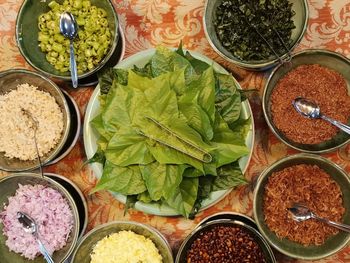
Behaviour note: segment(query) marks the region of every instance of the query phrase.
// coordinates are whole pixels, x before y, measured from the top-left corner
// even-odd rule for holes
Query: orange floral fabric
[[[254,115],[255,127],[255,144],[252,158],[245,176],[249,180],[253,182],[264,168],[282,157],[295,152],[279,141],[269,130],[266,124],[262,113],[260,100],[265,82],[270,72],[255,73],[239,69],[221,59],[211,48],[204,35],[202,19],[204,11],[204,0],[111,0],[118,14],[126,39],[126,57],[146,49],[161,45],[176,47],[182,40],[184,48],[202,53],[215,60],[234,74],[238,79],[243,88],[254,88],[259,90],[260,96],[255,96],[250,100]],[[207,216],[217,212],[226,211],[233,211],[252,216],[252,197],[253,183],[234,190],[221,201],[214,206],[198,214],[195,220],[189,220],[179,217],[164,217],[149,215],[132,209],[124,216],[124,205],[120,203],[107,192],[103,191],[89,196],[89,193],[96,183],[94,175],[88,166],[82,166],[86,160],[82,136],[70,154],[56,165],[44,168],[46,172],[51,172],[63,175],[75,182],[84,193],[88,202],[89,215],[88,230],[100,224],[115,220],[132,220],[148,224],[156,228],[165,235],[172,247],[175,254],[182,241],[195,227],[197,223]],[[310,15],[307,31],[297,50],[312,48],[321,48],[336,51],[345,55],[350,58],[350,0],[308,0]],[[15,68],[25,68],[33,70],[25,61],[20,54],[15,42],[15,22],[22,0],[0,0],[0,71]],[[78,103],[83,119],[86,106],[92,93],[94,87],[82,88],[75,90],[71,89],[65,84],[59,83],[60,86],[68,91]],[[350,146],[345,146],[336,152],[324,155],[350,172]],[[350,262],[350,246],[333,256],[316,262],[323,263],[341,263]],[[279,262],[305,262],[277,255]]]

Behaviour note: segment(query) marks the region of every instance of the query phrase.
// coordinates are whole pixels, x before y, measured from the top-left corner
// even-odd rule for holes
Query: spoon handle
[[[340,129],[348,134],[350,134],[350,127],[342,123],[335,120],[324,115],[320,115],[321,118],[329,122]]]
[[[70,67],[72,82],[73,87],[76,88],[77,88],[78,84],[77,67],[75,58],[74,51],[73,41],[71,39],[70,44]]]
[[[37,241],[39,245],[39,249],[42,254],[44,257],[46,261],[46,262],[50,263],[54,263],[54,262],[49,253],[46,249],[42,242],[38,239],[37,240]]]
[[[329,220],[325,218],[317,217],[319,216],[314,216],[314,218],[329,225],[339,229],[346,232],[350,233],[350,225],[346,225],[346,224],[339,223]]]

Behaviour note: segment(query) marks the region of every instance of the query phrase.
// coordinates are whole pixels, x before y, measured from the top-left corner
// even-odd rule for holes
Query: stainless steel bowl
[[[53,253],[52,257],[55,263],[63,263],[72,253],[77,242],[79,234],[79,219],[78,210],[74,201],[71,195],[65,188],[55,181],[47,177],[43,178],[37,174],[31,173],[22,173],[20,174],[15,174],[4,177],[0,179],[0,211],[3,211],[3,206],[7,204],[9,196],[14,196],[19,184],[24,185],[34,185],[38,184],[45,185],[54,189],[61,193],[62,195],[68,202],[73,214],[73,227],[65,247]],[[5,244],[6,238],[2,233],[3,226],[0,222],[0,248],[1,262],[22,263],[40,263],[44,262],[43,257],[37,257],[33,260],[29,260],[14,252],[10,252],[8,248]]]
[[[250,217],[246,215],[240,213],[227,211],[222,211],[224,212],[219,212],[211,215],[205,218],[199,223],[198,223],[197,227],[199,227],[199,226],[212,221],[222,219],[229,219],[233,221],[239,221],[256,229],[257,229],[257,227],[255,221]]]
[[[255,241],[257,242],[261,249],[265,257],[266,263],[275,263],[276,261],[272,250],[267,242],[261,234],[253,227],[247,224],[240,221],[231,219],[221,218],[222,219],[210,220],[200,225],[191,232],[188,236],[183,242],[180,247],[176,259],[175,263],[180,263],[187,262],[187,253],[190,248],[192,244],[197,238],[201,232],[206,231],[216,226],[240,226],[246,231],[253,236]]]
[[[99,226],[93,229],[89,232],[83,237],[78,245],[75,250],[71,262],[74,263],[90,263],[91,259],[90,255],[96,243],[105,237],[114,233],[124,230],[128,231],[128,230],[132,231],[137,234],[142,235],[152,240],[159,252],[162,257],[164,263],[172,263],[174,262],[170,246],[164,237],[160,233],[152,227],[140,223],[129,221],[116,221],[108,223]]]
[[[71,79],[70,72],[63,73],[56,70],[54,66],[49,63],[46,58],[46,54],[42,52],[38,44],[38,34],[39,30],[38,23],[38,16],[51,10],[48,5],[52,1],[40,1],[24,0],[19,10],[16,21],[16,40],[19,50],[28,63],[37,70],[51,77],[68,81]],[[111,44],[107,53],[103,59],[99,62],[97,66],[90,70],[81,74],[78,74],[78,79],[83,79],[95,73],[103,67],[111,57],[117,45],[119,37],[118,30],[119,20],[111,0],[90,0],[91,4],[105,10],[107,14],[108,25],[112,35],[111,38]],[[64,0],[56,0],[57,3],[62,4]]]
[[[70,111],[71,121],[71,123],[69,131],[66,142],[54,159],[53,159],[44,165],[46,166],[50,166],[49,165],[55,164],[60,161],[68,155],[72,150],[76,144],[79,138],[81,129],[81,116],[79,108],[75,100],[64,90],[62,90],[62,91],[67,102],[68,107]]]
[[[350,136],[343,132],[339,132],[335,137],[328,141],[317,144],[302,144],[294,142],[289,139],[280,131],[277,128],[273,122],[271,111],[271,95],[279,80],[292,70],[301,65],[310,64],[317,64],[324,66],[340,73],[346,79],[349,95],[350,93],[350,74],[349,76],[350,61],[345,57],[335,52],[324,50],[313,49],[300,52],[292,56],[291,64],[285,65],[279,65],[274,69],[266,83],[263,95],[262,102],[263,111],[265,119],[272,132],[276,135],[277,138],[287,145],[297,150],[310,153],[323,153],[333,151],[340,147],[341,147],[350,142]]]
[[[60,152],[66,141],[69,133],[71,122],[71,118],[69,108],[66,100],[62,92],[56,84],[44,76],[38,73],[22,69],[14,69],[12,70],[4,71],[0,73],[0,94],[2,95],[12,90],[16,89],[18,85],[26,83],[36,86],[41,90],[49,93],[53,97],[54,97],[57,103],[60,107],[63,114],[63,122],[64,124],[62,136],[56,146],[50,150],[51,151],[41,158],[43,165],[53,159]],[[14,158],[10,159],[4,156],[3,151],[0,155],[0,169],[2,170],[15,172],[22,171],[32,170],[39,167],[39,163],[37,159],[30,161],[24,161]]]
[[[265,60],[247,61],[243,61],[234,56],[234,55],[225,48],[223,46],[217,36],[213,22],[216,16],[215,11],[216,13],[217,6],[220,5],[223,0],[206,0],[205,6],[205,10],[203,20],[205,35],[211,46],[221,57],[230,62],[236,65],[245,69],[258,71],[265,70],[278,64],[279,62],[278,58],[274,57]],[[291,38],[292,40],[291,51],[295,48],[301,40],[305,32],[307,27],[308,17],[308,5],[306,0],[288,0],[293,4],[292,9],[295,13],[293,20],[296,28],[292,30],[292,34]],[[281,56],[284,60],[287,56],[287,51]]]
[[[306,260],[316,260],[327,257],[337,252],[346,246],[350,240],[350,234],[345,232],[340,232],[336,235],[327,239],[324,244],[317,246],[305,246],[289,240],[285,238],[280,238],[273,232],[269,229],[265,222],[265,216],[263,210],[263,203],[265,188],[269,178],[273,173],[294,165],[303,164],[312,165],[316,165],[329,174],[332,178],[340,187],[343,198],[343,204],[345,208],[345,214],[342,221],[346,224],[350,224],[350,180],[346,172],[339,166],[327,159],[317,155],[301,153],[301,154],[292,155],[281,159],[271,165],[264,170],[259,177],[254,191],[253,210],[256,223],[260,232],[272,246],[280,252],[291,257]]]
[[[83,236],[86,230],[88,222],[88,207],[86,199],[84,195],[77,185],[73,182],[64,176],[58,174],[52,173],[44,173],[45,177],[51,178],[52,179],[58,183],[67,190],[68,193],[70,194],[76,205],[79,217],[79,240]]]

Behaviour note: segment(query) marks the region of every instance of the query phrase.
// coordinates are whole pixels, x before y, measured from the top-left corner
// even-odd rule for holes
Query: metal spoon
[[[329,122],[343,131],[349,134],[350,134],[350,126],[348,126],[322,114],[318,105],[314,102],[305,98],[297,97],[292,103],[294,107],[300,114],[304,116],[312,119],[315,118],[320,118]]]
[[[77,34],[78,30],[78,26],[76,21],[74,17],[71,13],[67,12],[65,12],[61,14],[60,19],[60,30],[63,36],[64,36],[70,40],[70,67],[72,82],[74,88],[77,88],[78,84],[77,67],[75,58],[74,53],[73,41]]]
[[[50,263],[54,263],[54,262],[49,253],[46,249],[42,242],[40,240],[38,234],[38,228],[35,222],[31,217],[26,214],[22,212],[17,212],[17,217],[18,221],[22,224],[25,232],[33,234],[33,235],[37,241],[38,245],[39,245],[39,249],[42,254],[47,262]]]
[[[34,127],[34,140],[37,156],[37,157],[39,164],[40,173],[43,178],[44,176],[43,171],[42,164],[39,152],[37,141],[37,132],[39,124],[39,123],[32,115],[29,111],[22,108],[21,111],[22,109],[23,114],[27,116],[32,123]]]
[[[329,225],[339,229],[343,231],[348,232],[350,233],[350,225],[343,224],[332,221],[325,218],[320,217],[313,213],[307,206],[300,204],[295,204],[290,208],[288,208],[288,210],[292,215],[294,221],[301,222],[310,219],[315,219],[321,222],[323,222]]]

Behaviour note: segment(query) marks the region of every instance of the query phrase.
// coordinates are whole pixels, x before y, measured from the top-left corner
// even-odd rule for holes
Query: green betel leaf
[[[137,196],[138,201],[140,201],[146,203],[150,203],[154,200],[152,200],[148,191],[146,191],[142,193]]]
[[[236,140],[244,141],[248,133],[251,129],[251,124],[252,120],[250,116],[247,120],[241,117],[238,120],[233,123],[229,125],[230,129],[235,133],[237,139]]]
[[[199,183],[198,178],[183,178],[183,179],[180,185],[169,198],[166,199],[167,204],[174,209],[187,218],[188,218],[197,198],[198,186]]]
[[[103,137],[104,139],[108,141],[109,140],[112,138],[113,134],[112,132],[108,132],[105,128],[103,124],[102,115],[103,114],[98,114],[90,123],[93,128],[97,131],[99,135]]]
[[[170,88],[176,92],[177,96],[183,95],[186,90],[188,88],[186,84],[185,75],[185,68],[178,70],[176,70],[172,73],[168,73],[169,81]]]
[[[100,190],[108,190],[112,191],[126,195],[133,195],[141,193],[146,191],[146,186],[142,178],[140,170],[138,166],[134,166],[122,167],[114,165],[108,161],[106,161],[103,172],[102,176],[98,183],[92,191],[92,193],[96,192]]]
[[[219,114],[218,112],[216,115],[216,120],[214,130],[214,134],[213,141],[216,142],[227,142],[232,144],[244,146],[245,144],[245,140],[246,139],[242,138],[242,133],[243,123],[245,123],[242,118],[242,123],[237,123],[236,128],[237,129],[233,129],[229,127],[229,126]]]
[[[239,185],[246,184],[247,182],[239,166],[238,162],[234,162],[234,163],[227,165],[218,168],[218,176],[214,178],[213,185],[212,184],[213,190],[212,188],[213,191],[230,189]]]
[[[197,74],[201,74],[211,66],[205,62],[200,60],[193,57],[190,52],[186,52],[185,57],[190,63],[194,69]]]
[[[115,72],[113,68],[108,68],[97,73],[100,87],[100,90],[101,94],[107,94],[109,91],[110,87],[111,87],[113,82],[116,77],[116,76]]]
[[[211,65],[196,59],[189,53],[184,53],[181,46],[176,53],[165,48],[158,48],[150,61],[142,68],[135,67],[130,70],[114,70],[107,72],[103,84],[108,93],[100,95],[100,113],[90,123],[99,135],[98,144],[99,150],[91,161],[100,161],[105,164],[103,174],[94,191],[105,189],[126,195],[134,203],[136,199],[148,203],[167,204],[186,217],[193,216],[199,209],[203,199],[214,189],[226,189],[245,182],[236,162],[239,158],[248,153],[245,142],[249,122],[241,117],[241,97],[232,76],[215,73]]]
[[[105,151],[106,159],[115,165],[123,166],[127,166],[135,164],[141,164],[145,165],[154,161],[154,159],[149,150],[144,136],[139,135],[134,130],[129,129],[127,130],[122,130],[114,135],[109,142],[106,150]]]
[[[243,156],[247,155],[250,152],[245,144],[244,138],[243,141],[240,133],[235,132],[230,129],[225,121],[217,114],[215,126],[214,130],[214,134],[215,134],[213,139],[212,144],[215,148],[214,153],[215,158],[217,167],[220,167],[227,164],[234,162]]]
[[[216,90],[220,89],[227,90],[231,90],[233,94],[234,93],[235,93],[238,88],[236,83],[232,75],[225,74],[219,73],[215,73],[216,85]]]
[[[199,211],[202,205],[203,200],[204,200],[209,197],[209,195],[212,191],[212,187],[214,179],[214,177],[210,176],[203,176],[199,178],[199,184],[197,198],[195,203],[189,216],[190,219],[193,219],[194,217]]]
[[[145,97],[143,91],[136,89],[131,89],[127,86],[120,86],[116,89],[110,91],[112,92],[111,96],[107,99],[105,108],[102,112],[102,118],[103,124],[105,128],[108,132],[117,132],[119,129],[124,128],[131,127],[134,122],[136,121],[135,118],[141,118],[140,113],[142,110],[140,107],[140,103],[145,101]]]
[[[164,47],[157,47],[155,55],[152,57],[151,62],[153,77],[155,77],[165,73],[171,72],[184,68],[186,68],[191,65],[186,59],[174,52]]]
[[[183,172],[186,167],[185,165],[163,165],[155,162],[148,165],[140,166],[141,173],[144,180],[146,184],[150,198],[154,201],[158,201],[163,197],[166,199],[170,197],[175,190],[180,184],[182,180],[182,176]]]
[[[208,115],[212,123],[213,121],[214,123],[215,115],[215,81],[214,72],[212,67],[210,67],[202,73],[198,78],[192,81],[189,85],[189,89],[193,89],[198,91],[197,102],[201,107]]]
[[[161,164],[187,164],[192,166],[201,171],[204,173],[203,164],[202,162],[196,159],[192,158],[185,154],[179,151],[175,150],[171,148],[158,143],[154,142],[151,141],[148,147],[154,158]]]
[[[192,80],[197,77],[197,75],[194,69],[191,64],[187,59],[180,55],[166,48],[162,47],[158,47],[154,56],[152,57],[151,62],[152,71],[153,77],[155,77],[165,73],[171,72],[175,72],[182,69],[184,70],[185,80],[187,84]]]
[[[190,102],[179,102],[179,110],[183,113],[187,120],[188,125],[195,130],[202,136],[204,140],[209,141],[213,138],[213,129],[209,117],[205,111],[195,102],[197,101],[194,101]]]
[[[189,127],[184,119],[181,118],[177,119],[173,118],[161,124],[155,121],[150,121],[148,125],[142,131],[145,136],[150,139],[149,148],[150,151],[154,157],[159,163],[166,164],[189,164],[195,167],[199,170],[203,171],[202,165],[206,160],[207,158],[211,158],[209,151],[213,149],[211,146],[203,142],[200,135],[196,131]]]
[[[195,80],[193,80],[185,91],[183,95],[178,98],[179,111],[186,117],[188,125],[197,131],[206,141],[210,141],[213,136],[213,132],[212,123],[214,122],[215,114],[215,106],[214,102],[215,98],[214,87],[215,79],[211,68],[209,68],[202,76]]]
[[[120,69],[108,68],[97,73],[98,75],[100,90],[101,94],[108,94],[111,88],[114,81],[120,84],[125,85],[127,84],[128,76],[128,72],[124,70]]]
[[[215,105],[217,110],[224,120],[229,124],[233,123],[240,118],[241,111],[241,99],[240,92],[237,90],[236,85],[232,77],[233,76],[221,74],[216,74],[217,82],[216,86]]]
[[[152,117],[158,120],[158,121],[162,121],[171,117],[178,118],[179,114],[177,99],[175,91],[171,89],[169,81],[170,74],[164,74],[156,78],[152,79],[152,82],[147,85],[151,85],[151,88],[147,89],[144,93],[146,101],[143,102],[148,109],[146,112],[140,113],[144,120],[147,117]]]
[[[182,47],[182,41],[179,45],[178,49],[175,52],[186,59],[192,66],[195,71],[198,75],[210,67],[210,65],[205,62],[195,58],[189,53],[191,52],[185,52]]]
[[[221,143],[213,142],[212,144],[217,148],[214,152],[216,159],[216,167],[220,167],[226,164],[232,163],[233,162],[237,160],[241,157],[246,155],[250,152],[249,151],[245,145],[244,146],[227,143]]]
[[[135,65],[134,66],[133,71],[140,76],[147,77],[147,78],[151,78],[153,77],[152,73],[152,69],[150,61],[149,63],[148,63],[142,68],[140,68]]]
[[[106,160],[104,152],[100,149],[98,149],[92,158],[91,158],[86,162],[90,163],[94,163],[95,162],[100,163],[104,165]]]

